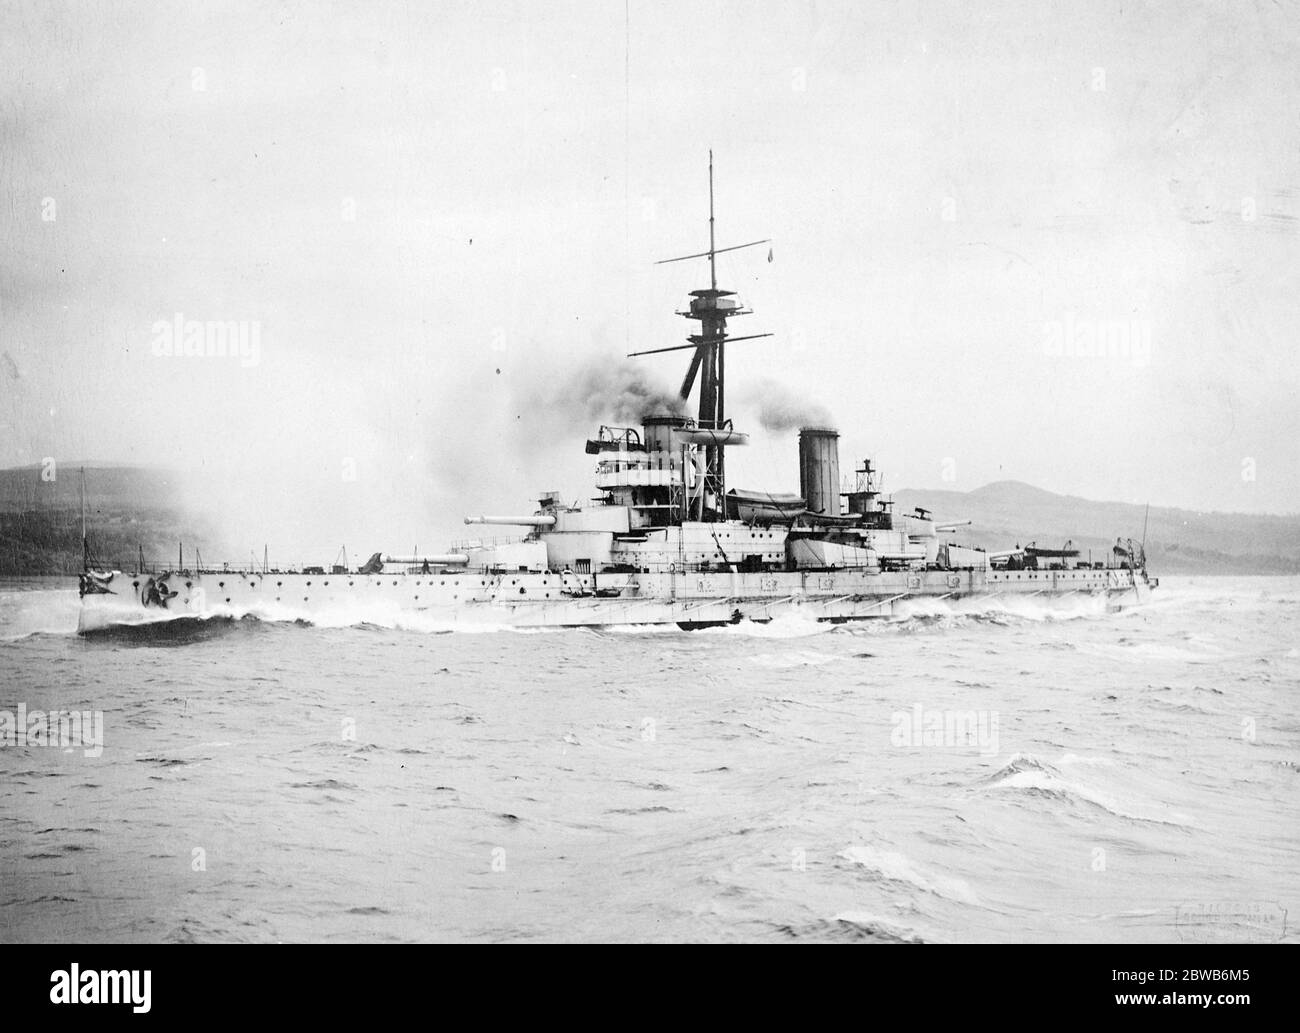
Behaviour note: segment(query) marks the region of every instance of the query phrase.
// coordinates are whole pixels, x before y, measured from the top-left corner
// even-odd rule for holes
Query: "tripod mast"
[[[700,331],[687,337],[689,344],[630,353],[629,357],[691,348],[694,353],[680,389],[680,396],[685,402],[699,380],[698,426],[703,429],[721,429],[726,425],[725,406],[725,343],[771,336],[767,333],[731,337],[727,332],[727,318],[750,313],[735,298],[735,291],[718,289],[716,255],[771,242],[765,239],[722,248],[716,247],[715,226],[713,154],[709,151],[709,247],[708,251],[660,261],[655,265],[706,257],[710,265],[710,288],[690,292],[691,300],[688,309],[678,314],[700,322]],[[725,519],[725,472],[724,445],[714,444],[705,447],[705,495],[712,494],[717,501],[716,517]]]

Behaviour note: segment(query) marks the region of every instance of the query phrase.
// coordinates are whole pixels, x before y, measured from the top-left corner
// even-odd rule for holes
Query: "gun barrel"
[[[535,514],[527,516],[511,516],[489,515],[467,516],[464,520],[465,524],[509,525],[539,527],[550,527],[555,525],[556,519],[554,515],[544,514]]]
[[[383,562],[398,564],[418,564],[427,563],[437,565],[466,565],[469,561],[468,555],[463,553],[446,553],[444,554],[432,554],[417,556],[385,556]]]

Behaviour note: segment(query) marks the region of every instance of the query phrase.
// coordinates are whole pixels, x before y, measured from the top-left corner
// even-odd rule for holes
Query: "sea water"
[[[1300,578],[1165,578],[1150,604],[1116,614],[1089,600],[1055,611],[1030,602],[922,606],[890,619],[837,626],[794,620],[693,632],[659,628],[452,632],[418,616],[381,625],[360,613],[334,627],[223,618],[78,638],[75,582],[60,578],[0,583],[0,941],[525,941],[529,940],[1090,941],[1234,942],[1300,940]]]

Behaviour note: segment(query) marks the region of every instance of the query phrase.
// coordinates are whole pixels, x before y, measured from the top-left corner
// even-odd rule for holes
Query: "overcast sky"
[[[796,490],[795,440],[763,433],[752,414],[769,380],[830,410],[842,432],[842,465],[872,454],[892,487],[972,488],[1004,478],[1092,498],[1256,512],[1300,511],[1300,413],[1295,343],[1300,322],[1300,14],[1293,3],[706,3],[252,3],[221,4],[6,3],[0,14],[0,224],[0,465],[91,459],[177,465],[197,474],[196,496],[235,534],[285,550],[347,543],[358,552],[444,544],[466,512],[531,511],[540,490],[590,497],[593,465],[582,444],[596,423],[571,389],[591,363],[616,363],[625,351],[678,344],[693,325],[673,314],[708,277],[704,263],[651,264],[707,245],[707,149],[715,150],[719,244],[773,237],[775,245],[719,258],[720,279],[755,310],[731,331],[775,335],[728,349],[730,414],[757,440],[728,459],[732,486]],[[256,357],[159,356],[159,329],[177,319],[258,324]],[[634,360],[670,388],[683,376],[685,352]]]

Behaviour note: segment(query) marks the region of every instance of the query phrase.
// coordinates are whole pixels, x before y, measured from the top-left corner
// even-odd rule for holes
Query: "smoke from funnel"
[[[590,459],[581,444],[596,431],[596,424],[640,426],[647,415],[681,415],[685,406],[672,388],[654,380],[646,369],[613,353],[577,355],[539,347],[519,350],[512,365],[494,372],[489,366],[488,383],[475,385],[475,389],[487,393],[504,387],[509,393],[505,406],[506,416],[498,430],[509,437],[512,465],[507,476],[493,447],[465,449],[465,465],[480,469],[476,476],[485,480],[485,471],[493,471],[492,481],[474,496],[483,499],[480,510],[517,508],[520,483],[529,484],[543,470],[547,481],[533,487],[584,490],[591,480]]]
[[[759,420],[763,428],[773,433],[786,432],[808,426],[829,428],[834,426],[833,417],[825,407],[798,397],[780,383],[766,378],[759,382],[747,395],[756,409]]]
[[[683,401],[677,393],[649,378],[644,367],[625,360],[593,362],[582,368],[561,392],[565,397],[560,404],[576,405],[589,420],[610,420],[622,424],[639,424],[649,415],[675,415],[683,412]]]

